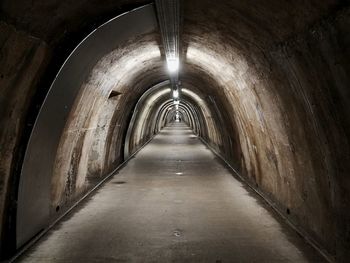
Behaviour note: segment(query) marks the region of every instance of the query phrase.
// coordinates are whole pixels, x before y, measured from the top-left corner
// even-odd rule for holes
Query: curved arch
[[[178,105],[179,111],[181,110],[185,112],[186,116],[188,116],[187,120],[188,118],[190,128],[195,132],[196,128],[196,124],[194,121],[196,115],[197,115],[195,111],[188,106],[189,104],[186,100],[182,100],[180,104]],[[177,110],[172,107],[174,107],[171,102],[169,104],[165,105],[165,107],[164,108],[159,110],[158,115],[161,117],[157,120],[161,123],[158,124],[162,127],[166,126],[169,122],[169,121],[167,116],[172,112],[176,111]]]
[[[164,125],[163,117],[167,110],[172,104],[172,99],[170,99],[170,90],[167,86],[168,82],[162,82],[150,89],[141,97],[133,114],[132,119],[129,125],[127,139],[125,142],[125,150],[126,154],[130,154],[134,152],[154,134],[158,133]],[[186,106],[188,112],[191,112],[190,108]],[[140,138],[144,138],[142,142],[140,142]],[[191,117],[193,123],[195,118]],[[196,130],[198,130],[198,125],[196,125]],[[187,114],[192,116],[194,114]]]
[[[134,152],[151,138],[153,135],[158,133],[164,126],[168,124],[169,120],[168,116],[174,106],[170,95],[169,82],[161,82],[149,89],[140,98],[134,110],[133,115],[129,124],[127,135],[124,146],[125,157]],[[210,112],[213,110],[217,112],[217,108],[210,109],[208,104],[199,96],[193,92],[185,88],[182,93],[179,108],[184,111],[185,117],[188,123],[195,133],[206,139],[210,138],[214,134],[219,134],[219,130],[216,126],[217,123],[212,121],[214,115]]]
[[[55,157],[61,134],[75,99],[80,89],[81,85],[88,76],[98,61],[106,54],[112,51],[120,43],[124,42],[133,37],[154,31],[157,27],[157,23],[152,5],[148,5],[124,14],[113,19],[98,28],[85,38],[73,52],[69,57],[62,67],[54,81],[47,96],[38,116],[28,144],[23,164],[21,173],[18,197],[17,220],[17,248],[22,245],[47,225],[49,221],[57,216],[50,214],[50,187]],[[109,91],[107,90],[104,95],[109,97]],[[118,36],[113,32],[119,32]],[[126,26],[128,30],[123,30]],[[161,55],[156,53],[156,56]]]
[[[165,81],[161,82],[147,90],[140,98],[137,103],[133,111],[133,114],[131,120],[129,124],[125,141],[124,146],[124,157],[127,158],[130,154],[130,138],[136,123],[137,115],[141,110],[142,112],[142,108],[145,103],[147,103],[147,100],[153,100],[149,98],[152,94],[152,96],[158,96],[162,94],[159,94],[161,89],[170,84],[170,83],[169,79]],[[170,89],[166,92],[170,94]]]

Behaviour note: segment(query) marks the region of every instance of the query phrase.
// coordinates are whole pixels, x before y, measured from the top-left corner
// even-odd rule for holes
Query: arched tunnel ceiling
[[[221,1],[215,4],[208,0],[182,1],[183,11],[180,77],[184,107],[198,124],[200,136],[246,178],[252,186],[268,196],[282,212],[292,211],[294,222],[333,255],[336,250],[336,235],[343,236],[340,247],[345,246],[344,223],[336,220],[334,210],[345,218],[350,218],[350,214],[343,209],[341,202],[347,195],[348,182],[343,174],[347,169],[348,151],[336,151],[337,146],[347,149],[350,130],[348,79],[346,72],[350,68],[346,59],[335,55],[340,50],[349,53],[347,33],[340,41],[336,30],[347,32],[349,11],[348,5],[342,1],[331,0],[321,1]],[[154,27],[150,31],[132,34],[106,51],[99,54],[85,69],[87,75],[80,75],[69,105],[59,105],[68,119],[59,119],[64,125],[63,131],[56,133],[60,138],[54,164],[51,185],[44,196],[50,196],[50,209],[43,217],[56,216],[55,208],[67,206],[98,178],[111,172],[123,159],[123,145],[136,103],[147,90],[169,78],[165,69],[163,49],[158,29]],[[5,39],[14,28],[26,32],[33,41],[44,41],[48,58],[66,46],[75,45],[99,25],[127,10],[141,6],[149,1],[106,1],[102,4],[97,1],[59,1],[53,0],[37,2],[6,0],[1,2],[1,26],[6,28]],[[138,130],[139,138],[131,143],[138,147],[153,135],[157,117],[170,107],[168,94],[161,92],[145,101],[142,120],[148,114],[153,126],[146,123]],[[55,67],[56,60],[52,59],[48,67]],[[62,52],[67,55],[70,50]]]
[[[220,5],[212,5],[212,1],[193,0],[184,2],[184,33],[189,35],[206,36],[199,33],[193,34],[197,31],[211,33],[216,32],[227,41],[227,31],[229,27],[231,32],[236,32],[232,37],[236,43],[267,43],[282,41],[294,34],[298,33],[321,18],[327,16],[341,6],[341,2],[333,0],[319,1],[315,0],[309,1],[285,1],[272,0],[260,2],[252,1],[220,1]],[[52,42],[57,42],[57,38],[76,31],[85,24],[94,23],[107,17],[111,18],[121,13],[121,9],[127,11],[135,7],[150,3],[150,1],[134,0],[104,1],[102,5],[99,1],[65,1],[51,0],[31,3],[23,0],[4,0],[1,4],[1,14],[5,21],[25,31],[29,32],[34,36]],[[227,28],[227,24],[232,25]]]

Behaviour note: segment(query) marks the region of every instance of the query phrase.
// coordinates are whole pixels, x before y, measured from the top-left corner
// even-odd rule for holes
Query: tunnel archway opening
[[[265,5],[256,4],[252,10],[246,3],[224,2],[210,9],[210,1],[185,2],[182,61],[181,70],[183,104],[180,108],[185,112],[196,133],[201,137],[234,168],[256,189],[317,245],[333,256],[344,257],[349,246],[347,200],[349,200],[347,175],[349,154],[348,111],[346,107],[349,97],[346,91],[349,81],[347,74],[349,64],[337,55],[340,51],[348,55],[348,39],[341,38],[337,32],[347,32],[348,18],[348,6],[336,5],[330,1],[312,4],[318,8],[311,8],[311,3],[278,3],[270,1]],[[30,139],[22,169],[23,174],[28,167],[28,181],[21,176],[18,204],[17,228],[17,248],[46,225],[48,221],[65,211],[94,184],[99,181],[123,161],[127,140],[127,132],[137,101],[147,89],[169,78],[164,66],[154,9],[150,7],[144,27],[151,26],[145,31],[130,31],[122,43],[114,43],[109,50],[104,50],[93,59],[86,57],[87,70],[82,74],[82,67],[66,70],[78,78],[68,93],[57,91],[57,96],[70,98],[68,102],[60,104],[47,97],[47,105],[57,105],[60,110],[47,115],[43,120],[43,133],[37,137],[36,143],[45,142],[47,150],[31,146],[35,136]],[[164,126],[171,99],[167,104],[164,93],[162,99],[157,101],[149,111],[143,111],[151,121],[141,125],[135,133],[139,138],[131,136],[131,143],[140,146]],[[17,187],[8,183],[12,173],[11,154],[3,162],[5,197]],[[10,124],[21,117],[21,109],[12,110],[15,104],[25,104],[22,99],[17,103],[16,99],[4,119],[17,133],[17,126]],[[34,220],[40,221],[34,229],[24,227],[23,218]],[[11,153],[13,140],[5,133],[5,153]],[[38,45],[33,59],[34,63],[43,55],[42,45]],[[47,129],[48,125],[62,125],[56,132]],[[37,165],[25,165],[36,158]],[[49,182],[45,175],[53,175],[54,179]],[[8,215],[4,214],[5,220],[13,222]],[[9,34],[15,34],[12,29],[6,29]],[[28,195],[22,193],[23,189],[28,189]],[[284,4],[288,5],[288,10],[283,9]],[[142,20],[139,15],[135,21]],[[304,16],[308,11],[311,16]],[[34,186],[35,182],[43,185]],[[135,11],[141,13],[142,8]]]
[[[122,145],[127,143],[123,134],[127,134],[126,129],[133,112],[137,107],[133,106],[149,84],[165,77],[160,61],[160,53],[156,46],[152,36],[155,24],[151,6],[146,6],[116,18],[102,26],[88,36],[74,51],[65,63],[56,78],[42,107],[31,136],[23,166],[19,191],[16,228],[17,230],[16,247],[19,248],[58,217],[68,211],[76,201],[120,164],[123,160]],[[203,102],[198,106],[199,97],[195,97],[193,92],[188,101],[181,102],[181,108],[189,115],[198,132],[206,135],[209,129],[205,117],[211,116],[210,111],[206,105],[203,113]],[[166,115],[163,122],[157,123],[159,109],[152,113],[153,127],[151,128],[144,123],[136,134],[141,138],[141,143],[136,144],[135,151],[143,145],[153,133],[158,131],[167,124]],[[111,49],[116,43],[103,41],[109,36],[109,31],[122,26],[135,16],[139,18],[139,23],[134,25],[135,29],[115,40],[120,43],[116,51]],[[154,76],[145,79],[142,75],[149,66],[154,67]],[[138,82],[138,92],[128,93],[127,88]],[[94,59],[88,56],[93,45],[94,51]],[[87,64],[82,69],[81,60],[84,56]],[[143,31],[141,37],[134,38],[132,35]],[[33,197],[33,191],[40,191],[40,196]],[[70,77],[73,71],[77,73],[75,79]],[[43,138],[47,147],[42,148]],[[144,108],[140,113],[148,114]],[[111,153],[115,156],[109,161]],[[97,52],[96,45],[102,50]],[[105,154],[96,158],[101,152]],[[46,175],[52,173],[52,178]],[[141,64],[141,68],[134,67]],[[113,73],[117,77],[110,77]],[[123,45],[128,46],[123,50]]]

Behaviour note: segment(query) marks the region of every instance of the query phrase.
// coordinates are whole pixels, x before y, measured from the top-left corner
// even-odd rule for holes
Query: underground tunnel
[[[0,3],[0,216],[0,254],[3,261],[43,262],[78,261],[79,255],[73,253],[64,258],[51,254],[70,240],[61,238],[55,249],[46,244],[67,224],[71,232],[83,231],[79,240],[96,238],[89,230],[111,226],[114,237],[104,234],[113,248],[110,256],[90,258],[85,255],[84,261],[171,262],[349,262],[350,254],[350,107],[350,6],[347,0],[263,1],[155,0],[59,1],[55,0],[39,1],[5,0]],[[165,248],[158,248],[164,240],[146,240],[153,228],[163,233],[166,229],[176,240]],[[106,219],[106,223],[92,219],[84,226],[74,221],[82,212]],[[132,222],[151,231],[132,240]],[[117,255],[129,243],[130,247],[120,259]],[[147,208],[158,219],[140,212]],[[107,206],[114,214],[98,212]],[[249,228],[240,240],[236,235],[242,234],[249,221]],[[163,221],[159,214],[162,209],[168,213]],[[283,254],[278,246],[291,249]],[[227,236],[214,235],[214,229]],[[97,246],[86,248],[99,252]],[[117,232],[127,226],[131,227],[124,232]],[[241,250],[243,258],[235,258]],[[146,242],[144,248],[136,242]],[[134,248],[141,254],[131,254]],[[78,252],[83,247],[74,245]],[[229,245],[212,245],[221,242]],[[109,192],[113,199],[105,197]]]

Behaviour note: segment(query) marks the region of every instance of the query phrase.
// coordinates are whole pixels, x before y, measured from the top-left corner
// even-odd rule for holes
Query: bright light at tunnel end
[[[171,73],[176,73],[178,71],[179,67],[179,59],[177,58],[169,58],[171,59],[167,59],[167,63],[168,71]]]
[[[173,90],[173,98],[176,99],[179,97],[179,91],[177,90]]]

